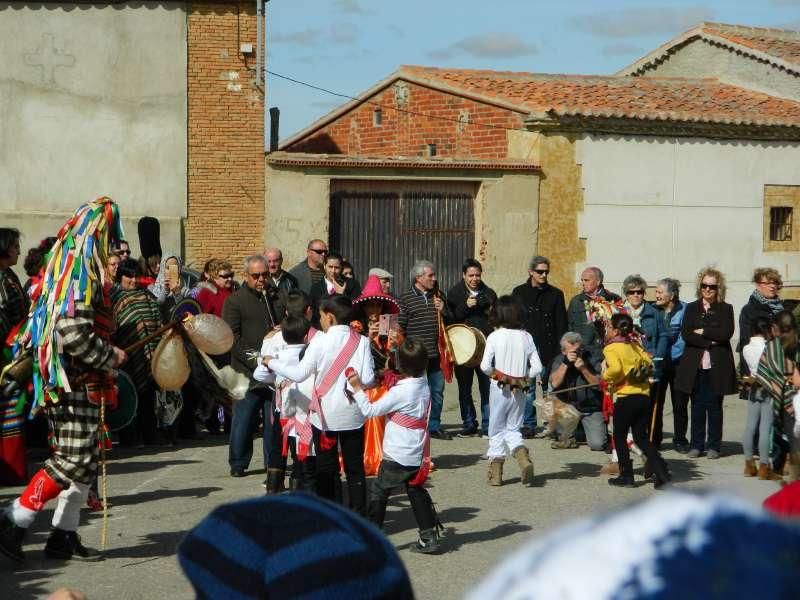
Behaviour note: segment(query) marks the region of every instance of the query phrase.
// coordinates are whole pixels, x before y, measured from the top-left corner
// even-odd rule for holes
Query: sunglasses
[[[540,275],[545,275],[549,274],[550,271],[549,270],[539,269],[533,269],[534,272]]]
[[[700,288],[703,289],[716,291],[720,287],[716,284],[709,284],[701,283]]]
[[[130,255],[132,251],[128,250],[118,250],[117,253],[119,255]]]
[[[266,279],[268,275],[268,272],[261,272],[259,273],[248,273],[249,276],[253,279]]]
[[[233,278],[233,274],[231,273],[220,273],[217,275],[219,278],[228,279]]]
[[[642,290],[628,290],[626,293],[626,295],[644,295],[644,291]]]
[[[326,255],[330,252],[328,250],[324,250],[312,248],[309,249],[309,250],[319,255]]]

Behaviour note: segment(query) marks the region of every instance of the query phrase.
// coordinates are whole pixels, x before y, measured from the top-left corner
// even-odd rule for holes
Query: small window
[[[380,126],[382,123],[382,111],[379,107],[373,111],[373,126]]]
[[[432,157],[437,155],[437,147],[436,143],[431,143],[427,144],[427,152],[428,156]]]
[[[774,206],[770,208],[770,241],[792,241],[792,225],[793,207],[781,206]]]

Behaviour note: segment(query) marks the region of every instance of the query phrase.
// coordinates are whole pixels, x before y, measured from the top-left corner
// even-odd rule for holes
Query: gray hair
[[[676,279],[672,278],[662,278],[657,282],[657,286],[663,287],[666,293],[670,294],[673,300],[677,300],[679,297],[679,292],[681,285],[680,281]]]
[[[546,257],[539,255],[532,257],[528,264],[528,271],[533,270],[537,265],[541,264],[545,264],[550,268],[550,260]]]
[[[601,284],[603,283],[604,279],[604,275],[602,270],[598,267],[594,266],[591,266],[584,269],[584,271],[588,271],[592,272]]]
[[[266,257],[270,254],[277,254],[279,259],[279,260],[283,260],[283,257],[282,252],[279,248],[273,247],[265,249],[263,256]]]
[[[417,260],[412,267],[410,271],[410,279],[412,287],[416,283],[416,279],[421,276],[426,268],[433,270],[435,270],[434,264],[429,261],[425,260]]]
[[[243,262],[243,271],[249,274],[249,266],[255,262],[259,262],[265,265],[267,264],[267,259],[262,255],[258,254],[256,255],[251,255],[246,257]]]
[[[623,294],[632,289],[641,289],[646,292],[647,286],[647,282],[638,274],[633,274],[625,278],[622,285],[622,290]]]
[[[573,344],[583,344],[583,339],[580,333],[569,331],[562,335],[560,342],[560,347],[563,349],[566,343]]]

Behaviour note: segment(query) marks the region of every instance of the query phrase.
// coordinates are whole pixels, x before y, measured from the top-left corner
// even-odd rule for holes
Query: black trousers
[[[336,501],[336,490],[340,472],[339,461],[339,450],[341,450],[347,484],[350,508],[361,515],[366,517],[366,480],[363,461],[364,449],[364,437],[363,428],[352,430],[322,432],[314,426],[313,431],[313,438],[316,454],[317,478],[316,487],[318,495],[332,501]],[[322,437],[332,440],[332,447],[323,450],[323,445],[330,445],[328,441],[323,444]]]
[[[673,363],[670,367],[663,372],[661,378],[651,391],[651,409],[656,409],[656,422],[652,430],[650,437],[658,449],[663,440],[663,412],[667,390],[669,387],[673,413],[673,446],[688,446],[687,434],[689,421],[689,403],[690,395],[679,390],[675,384],[675,377],[677,369],[677,363]]]
[[[404,466],[387,459],[383,459],[380,466],[379,472],[371,487],[369,505],[369,519],[379,527],[383,525],[388,500],[393,489],[404,485],[416,521],[420,531],[433,529],[436,524],[436,516],[431,497],[426,489],[421,486],[411,486],[407,484],[417,473],[420,467],[414,466]]]
[[[283,455],[283,440],[282,427],[280,421],[280,411],[272,411],[271,422],[263,425],[271,427],[271,432],[269,452],[268,468],[285,470],[287,465],[287,457]]]
[[[624,475],[633,475],[632,463],[627,443],[628,430],[632,431],[634,441],[652,464],[660,464],[661,458],[655,446],[650,443],[647,433],[647,426],[650,413],[650,404],[649,397],[644,395],[620,396],[614,405],[613,420],[613,437],[619,461],[620,473]]]
[[[293,459],[291,478],[295,480],[297,489],[310,493],[316,493],[316,456],[307,456],[305,460],[301,461],[297,460],[296,447],[296,438],[290,437],[288,441],[289,451]]]

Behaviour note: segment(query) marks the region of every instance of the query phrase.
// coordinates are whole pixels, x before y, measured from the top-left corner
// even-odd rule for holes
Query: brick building
[[[22,229],[24,246],[35,245],[43,236],[52,235],[80,202],[105,194],[119,202],[128,239],[137,247],[136,221],[144,215],[159,217],[164,250],[181,252],[195,268],[211,256],[224,257],[238,262],[245,255],[263,247],[264,217],[264,84],[256,81],[257,35],[256,1],[218,0],[214,2],[13,2],[0,9],[0,107],[0,221]]]
[[[281,227],[267,233],[268,239],[290,245],[292,236],[301,244],[311,231],[327,231],[332,242],[361,262],[403,264],[401,256],[386,257],[386,248],[366,242],[379,231],[369,229],[369,214],[412,220],[415,215],[435,225],[401,228],[407,239],[394,252],[430,252],[449,264],[451,281],[463,257],[473,255],[485,262],[487,281],[501,292],[526,278],[527,259],[536,252],[553,258],[552,281],[571,290],[584,266],[597,263],[605,269],[607,285],[614,290],[627,275],[640,272],[650,282],[667,275],[677,276],[692,288],[695,273],[704,264],[715,263],[728,274],[730,298],[740,306],[748,294],[754,266],[776,266],[785,276],[784,296],[798,295],[800,281],[798,219],[789,217],[800,209],[800,98],[756,84],[774,80],[775,65],[760,56],[740,64],[730,59],[718,75],[701,71],[698,60],[678,60],[688,43],[704,44],[704,32],[759,39],[759,52],[781,53],[775,60],[798,64],[800,33],[703,23],[678,41],[674,50],[664,47],[655,52],[674,68],[666,76],[637,64],[618,76],[549,75],[407,66],[282,143],[280,152],[267,155],[267,222],[285,224],[296,218],[284,200],[301,190],[305,207],[315,218],[293,222],[291,236],[282,236]],[[404,206],[421,188],[434,198],[436,188],[472,185],[470,198],[457,212],[441,202],[410,215]],[[448,246],[447,222],[454,214],[467,240],[458,247]],[[741,49],[712,43],[711,51],[741,56]],[[512,195],[508,186],[512,180],[519,184]]]

